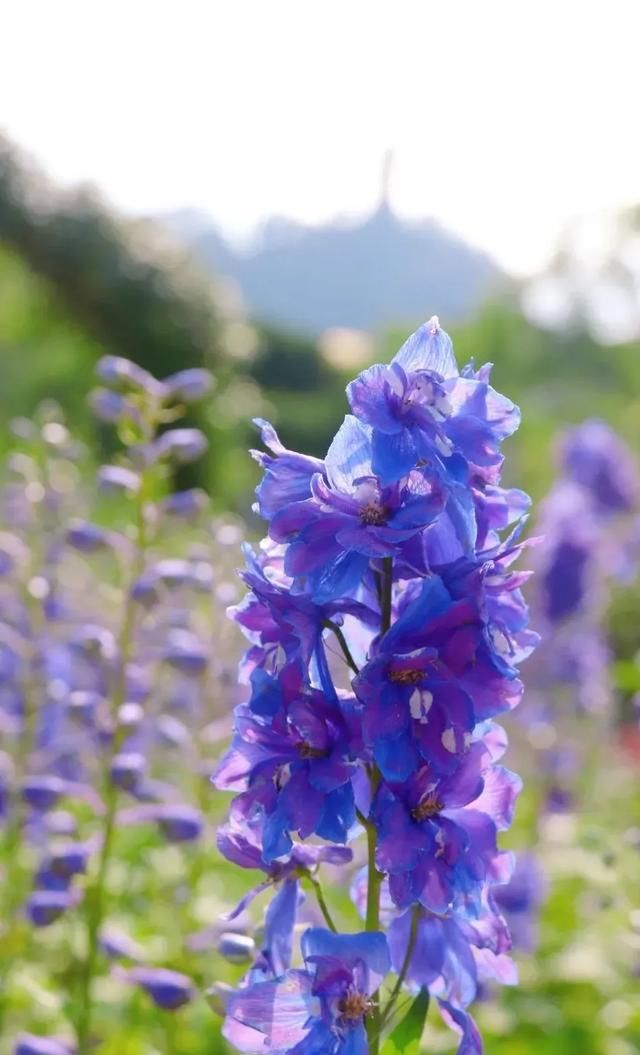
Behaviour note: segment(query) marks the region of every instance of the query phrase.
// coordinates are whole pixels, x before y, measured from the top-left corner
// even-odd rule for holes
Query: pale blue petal
[[[347,415],[329,447],[325,461],[327,476],[332,487],[345,493],[351,493],[353,489],[353,482],[358,479],[372,475],[371,456],[371,429],[351,415]]]
[[[459,374],[451,340],[446,332],[440,328],[437,318],[435,315],[411,335],[397,353],[392,362],[400,364],[407,373],[419,370],[430,370],[445,378],[455,377]]]

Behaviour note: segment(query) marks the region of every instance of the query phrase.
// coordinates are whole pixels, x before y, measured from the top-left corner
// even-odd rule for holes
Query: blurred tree
[[[633,449],[640,452],[640,343],[605,347],[594,340],[583,325],[560,331],[543,329],[526,318],[516,298],[486,305],[473,322],[460,328],[450,328],[459,366],[474,359],[476,366],[491,361],[501,391],[509,394],[522,409],[522,426],[509,442],[508,475],[510,482],[518,481],[536,499],[546,492],[552,480],[554,465],[551,449],[559,430],[590,417],[598,417],[607,421],[625,437]],[[395,329],[385,336],[382,358],[389,357],[406,336],[406,330]]]
[[[88,189],[66,194],[58,193],[6,139],[0,136],[0,242],[20,256],[35,274],[50,284],[59,303],[90,337],[84,349],[93,358],[107,350],[134,360],[161,377],[188,366],[208,366],[223,386],[233,373],[233,363],[225,348],[225,326],[231,313],[231,303],[225,304],[223,291],[163,239],[161,231],[148,223],[126,224],[115,219]],[[207,467],[214,494],[218,491],[219,464],[222,452],[218,443]],[[211,431],[203,410],[196,408],[190,414],[191,422]],[[88,362],[72,380],[74,389],[94,364]],[[40,304],[47,316],[51,301],[40,291]],[[60,362],[49,362],[54,376],[59,370]]]

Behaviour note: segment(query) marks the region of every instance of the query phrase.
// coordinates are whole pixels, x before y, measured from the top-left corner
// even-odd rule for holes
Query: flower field
[[[0,1052],[4,1055],[213,1055],[236,1051],[274,1055],[392,1055],[425,1052],[631,1055],[640,1048],[640,665],[629,649],[640,548],[640,470],[637,457],[609,425],[593,417],[564,430],[557,440],[553,486],[534,506],[508,469],[510,438],[520,424],[520,411],[489,366],[457,361],[450,339],[435,316],[402,343],[390,362],[367,367],[349,384],[325,458],[289,450],[268,422],[258,418],[256,519],[219,514],[204,489],[180,482],[206,452],[206,438],[182,416],[211,399],[212,378],[195,367],[158,379],[128,359],[102,357],[88,406],[112,444],[110,460],[98,468],[52,401],[14,422],[0,490]]]

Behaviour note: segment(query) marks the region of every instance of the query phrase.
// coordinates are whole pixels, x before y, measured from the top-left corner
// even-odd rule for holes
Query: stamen
[[[444,807],[443,803],[439,800],[435,792],[433,791],[427,793],[417,806],[411,810],[411,814],[414,820],[421,822],[434,816],[440,813]]]
[[[364,1017],[369,1013],[371,1006],[370,998],[366,995],[355,990],[349,990],[338,1006],[341,1016],[348,1021],[357,1021]]]
[[[391,670],[388,675],[390,681],[403,685],[415,685],[420,683],[426,677],[426,672],[416,669],[406,669],[402,670]]]
[[[297,745],[297,748],[301,758],[305,759],[322,758],[327,756],[328,752],[324,749],[314,747],[306,742],[302,742]]]
[[[374,504],[370,504],[360,509],[360,518],[364,524],[374,526],[380,526],[386,523],[388,512],[386,508]]]

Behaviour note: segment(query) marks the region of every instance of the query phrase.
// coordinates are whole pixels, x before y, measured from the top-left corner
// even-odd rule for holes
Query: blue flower
[[[283,508],[271,519],[270,534],[276,541],[289,543],[285,556],[285,572],[295,580],[296,588],[309,594],[320,605],[339,596],[351,596],[369,569],[371,559],[402,554],[406,543],[428,527],[444,509],[446,498],[436,476],[425,468],[417,468],[401,479],[384,487],[372,469],[371,429],[352,416],[347,416],[332,443],[325,459],[324,474],[318,473],[311,478],[311,497]]]
[[[499,442],[518,428],[519,413],[511,402],[498,395],[487,383],[488,370],[475,374],[469,370],[459,375],[450,339],[435,316],[408,339],[387,368],[378,364],[366,370],[347,387],[347,394],[354,414],[373,428],[373,470],[386,483],[401,478],[421,461],[433,462],[447,470],[447,460],[454,456],[462,456],[466,461],[479,466],[500,464]]]
[[[325,698],[320,692],[311,690],[288,701],[285,707],[270,718],[253,714],[248,707],[236,708],[235,734],[231,746],[219,764],[213,778],[218,787],[233,790],[247,789],[244,801],[248,807],[262,811],[265,817],[263,855],[268,862],[288,853],[292,845],[290,832],[297,831],[303,839],[314,833],[333,841],[344,842],[355,819],[354,799],[350,781],[353,774],[351,755],[352,734],[343,708]]]
[[[290,1052],[301,1055],[365,1055],[368,1051],[365,1023],[371,1007],[371,1000],[391,966],[386,937],[378,931],[341,936],[320,928],[312,928],[303,935],[301,943],[306,969],[289,971],[279,978],[250,985],[234,993],[229,1000],[223,1034],[239,1051],[280,1055]]]

